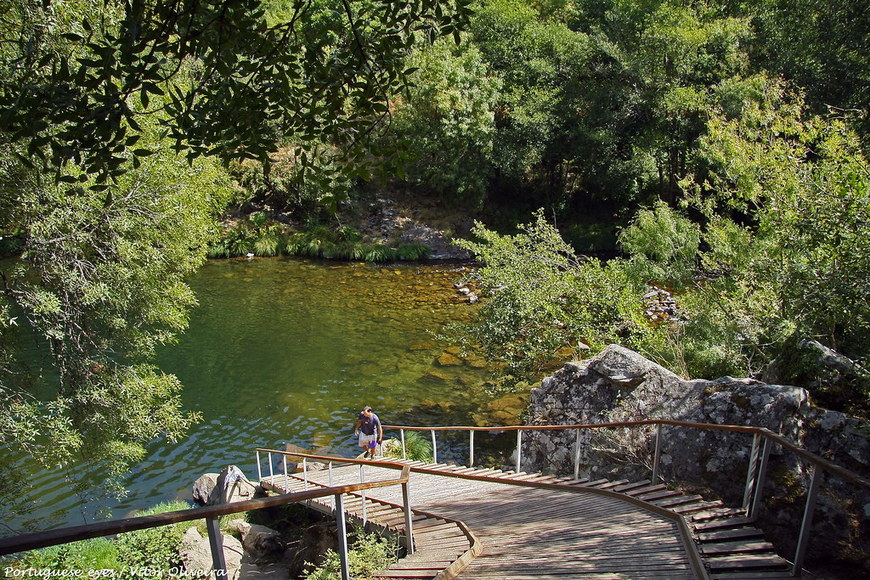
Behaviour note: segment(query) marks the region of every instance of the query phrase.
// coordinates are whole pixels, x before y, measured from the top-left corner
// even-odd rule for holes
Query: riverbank
[[[344,203],[333,213],[305,218],[286,212],[275,211],[268,205],[247,204],[227,215],[221,224],[220,236],[209,244],[208,257],[215,258],[289,256],[376,263],[405,262],[469,262],[474,258],[470,253],[454,245],[453,239],[467,237],[475,219],[461,208],[443,208],[442,204],[410,196],[382,195]]]

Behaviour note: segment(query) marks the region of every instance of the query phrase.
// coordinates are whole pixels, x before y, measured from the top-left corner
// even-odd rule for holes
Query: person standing
[[[364,449],[364,457],[374,457],[378,445],[382,443],[383,433],[381,422],[370,406],[365,406],[359,416],[354,428],[354,435],[359,437],[358,442],[359,447]]]

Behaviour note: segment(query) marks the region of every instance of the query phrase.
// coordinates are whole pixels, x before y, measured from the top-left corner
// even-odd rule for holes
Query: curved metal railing
[[[403,454],[406,458],[405,431],[429,431],[431,435],[434,461],[437,462],[437,449],[436,432],[447,431],[469,431],[469,467],[474,465],[474,433],[480,431],[491,432],[516,431],[515,467],[517,472],[521,471],[522,451],[522,434],[527,431],[577,430],[574,454],[574,478],[578,478],[582,446],[581,434],[584,430],[651,426],[655,427],[655,445],[653,454],[651,482],[659,480],[660,462],[663,437],[662,428],[669,426],[741,433],[753,436],[742,507],[749,518],[755,519],[761,503],[770,452],[773,445],[777,445],[813,465],[813,472],[807,492],[803,516],[792,566],[792,574],[799,575],[802,568],[810,538],[810,529],[819,491],[822,473],[827,472],[855,485],[870,490],[870,480],[806,450],[782,436],[762,427],[699,423],[662,419],[649,419],[623,422],[561,425],[502,426],[498,427],[454,426],[425,427],[401,425],[383,425],[384,430],[399,430]]]

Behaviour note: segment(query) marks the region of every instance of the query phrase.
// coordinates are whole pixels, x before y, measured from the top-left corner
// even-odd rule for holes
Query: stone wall
[[[663,418],[689,422],[761,426],[778,433],[809,451],[867,478],[870,473],[870,425],[861,420],[814,406],[803,388],[765,384],[749,379],[685,380],[631,351],[613,344],[592,360],[568,363],[531,393],[527,425],[617,422],[651,418]],[[720,498],[733,507],[742,505],[752,435],[664,426],[660,470],[665,481],[703,495],[709,499]],[[867,567],[870,557],[870,490],[825,475],[815,515],[809,557],[821,559],[836,553],[838,558]],[[791,453],[773,445],[759,524],[781,552],[789,558],[793,551],[803,511],[805,490],[813,470]],[[654,445],[653,428],[582,431],[580,441],[581,477],[637,480],[649,478]],[[522,470],[573,475],[576,432],[545,431],[524,437]]]

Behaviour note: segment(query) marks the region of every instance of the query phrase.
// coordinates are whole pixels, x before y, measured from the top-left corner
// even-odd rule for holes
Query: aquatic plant
[[[209,258],[229,258],[254,254],[258,256],[275,256],[279,255],[300,256],[333,260],[350,260],[382,263],[399,260],[414,261],[427,258],[431,252],[430,247],[420,243],[405,243],[393,248],[380,242],[364,243],[362,234],[353,227],[345,226],[335,230],[328,226],[320,224],[312,226],[304,232],[284,233],[280,225],[266,219],[264,211],[251,215],[249,219],[227,228],[219,239],[210,244],[207,254]]]
[[[418,431],[407,431],[405,434],[405,455],[409,460],[429,463],[433,461],[432,447],[430,441]],[[392,444],[383,446],[385,456],[396,458],[403,458],[402,444],[400,440],[394,438],[386,440]]]
[[[424,244],[415,242],[413,243],[406,243],[400,244],[396,250],[396,252],[398,259],[408,261],[414,261],[426,259],[431,255],[431,248]]]

